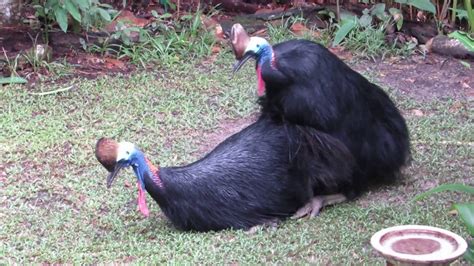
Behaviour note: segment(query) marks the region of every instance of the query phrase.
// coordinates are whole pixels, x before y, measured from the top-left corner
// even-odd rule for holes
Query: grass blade
[[[27,80],[23,78],[19,77],[0,77],[0,85],[7,84],[22,84],[27,83]]]
[[[474,195],[474,187],[462,184],[444,184],[425,192],[418,195],[414,198],[414,202],[422,199],[435,193],[447,191],[452,191],[463,192],[468,193]]]

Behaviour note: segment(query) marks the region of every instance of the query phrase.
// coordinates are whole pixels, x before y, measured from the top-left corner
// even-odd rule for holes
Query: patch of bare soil
[[[403,60],[395,59],[391,59],[376,63],[369,61],[361,62],[352,67],[356,70],[367,74],[374,73],[378,83],[396,90],[400,93],[419,101],[429,101],[435,98],[451,98],[470,101],[474,100],[474,61],[467,61],[470,66],[470,68],[462,64],[460,60],[441,56],[433,54],[430,54],[425,57],[417,55]]]
[[[6,26],[0,28],[0,76],[10,76],[12,72],[11,66],[16,65],[16,74],[28,79],[30,87],[34,86],[42,76],[50,76],[51,74],[43,62],[53,61],[60,62],[64,59],[71,68],[75,75],[87,78],[95,78],[106,75],[125,74],[135,71],[136,67],[126,60],[120,60],[110,57],[105,57],[100,55],[87,53],[83,50],[79,39],[90,39],[91,43],[98,36],[87,36],[83,34],[67,33],[61,31],[49,32],[49,45],[44,45],[43,33],[37,30],[33,30],[24,26],[19,25],[17,26]],[[49,51],[43,56],[37,56],[41,59],[36,63],[41,65],[36,71],[30,62],[32,56],[43,50]]]

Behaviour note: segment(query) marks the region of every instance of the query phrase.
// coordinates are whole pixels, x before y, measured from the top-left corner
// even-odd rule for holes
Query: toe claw
[[[343,202],[347,200],[345,196],[341,194],[334,194],[332,195],[316,196],[312,198],[309,202],[299,209],[297,211],[291,218],[292,219],[298,219],[307,216],[309,216],[309,218],[313,218],[319,215],[321,209],[325,206]]]

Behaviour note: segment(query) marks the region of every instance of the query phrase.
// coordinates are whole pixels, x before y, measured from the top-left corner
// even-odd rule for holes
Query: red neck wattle
[[[257,77],[257,90],[258,96],[262,96],[265,92],[265,83],[262,77],[261,71],[261,67],[258,65],[256,69]]]
[[[138,191],[138,208],[141,213],[146,217],[150,216],[149,215],[149,209],[147,208],[145,196],[145,192],[141,185],[139,181],[137,181]]]

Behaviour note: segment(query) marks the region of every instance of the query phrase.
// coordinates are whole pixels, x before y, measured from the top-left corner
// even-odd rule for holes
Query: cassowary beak
[[[242,66],[251,58],[255,58],[256,56],[256,54],[254,52],[250,51],[248,52],[246,52],[242,58],[235,63],[233,67],[233,71],[232,75],[233,75],[238,71],[239,71]]]
[[[114,168],[114,169],[107,178],[107,188],[110,188],[115,178],[118,174],[122,168],[126,167],[126,165],[120,162],[117,162]]]

